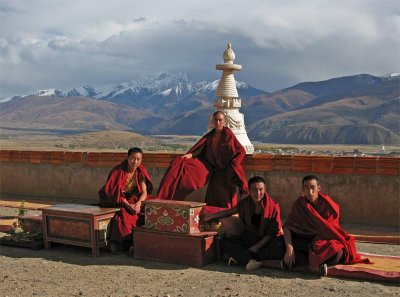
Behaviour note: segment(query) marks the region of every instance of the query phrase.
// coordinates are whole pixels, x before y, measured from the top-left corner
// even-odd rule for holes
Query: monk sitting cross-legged
[[[228,261],[228,265],[237,264],[241,264],[245,265],[246,270],[251,271],[260,267],[263,265],[262,260],[281,260],[285,253],[285,245],[282,233],[282,226],[280,216],[280,208],[277,202],[270,197],[266,192],[264,178],[255,176],[249,179],[248,184],[250,191],[250,195],[239,201],[236,207],[215,213],[210,213],[204,214],[204,219],[208,221],[238,214],[240,224],[236,225],[242,230],[235,230],[236,234],[228,233],[223,236],[220,241],[224,260]]]
[[[184,155],[173,160],[166,172],[160,184],[157,195],[158,199],[184,200],[193,191],[204,187],[208,184],[205,200],[207,205],[224,208],[230,208],[237,204],[237,187],[241,195],[247,192],[247,184],[243,164],[246,153],[243,147],[229,128],[225,127],[226,118],[224,112],[218,111],[213,114],[213,129],[204,136]]]
[[[327,195],[321,192],[321,188],[317,176],[309,175],[303,178],[302,184],[302,188],[304,195],[295,201],[284,225],[284,234],[286,246],[286,252],[284,258],[284,266],[288,268],[295,266],[300,266],[308,264],[311,271],[327,275],[327,265],[361,263],[359,262],[370,263],[368,259],[362,259],[356,251],[355,243],[355,239],[343,230],[339,224],[339,206]]]

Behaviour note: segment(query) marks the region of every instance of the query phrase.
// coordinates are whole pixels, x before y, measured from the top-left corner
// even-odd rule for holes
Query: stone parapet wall
[[[287,214],[292,203],[301,194],[301,178],[307,174],[315,174],[320,178],[323,190],[341,205],[341,212],[342,222],[351,223],[373,224],[387,226],[399,226],[400,198],[400,181],[399,176],[400,158],[380,157],[351,157],[284,155],[274,155],[258,154],[247,156],[245,160],[245,169],[248,178],[255,175],[261,175],[266,179],[268,192],[281,206],[283,217]],[[105,182],[111,168],[126,157],[126,153],[92,152],[30,151],[0,150],[0,192],[4,195],[27,196],[51,199],[66,198],[75,203],[90,203],[97,202],[97,192]],[[178,155],[171,153],[144,153],[143,162],[152,177],[155,191],[170,162]],[[202,201],[205,190],[201,190],[193,194],[189,199],[195,201]]]
[[[322,156],[284,155],[277,155],[258,154],[254,155],[247,155],[245,161],[245,171],[276,171],[299,172],[307,172],[333,174],[350,174],[373,175],[389,175],[398,176],[400,172],[400,158],[396,157],[356,157]],[[126,157],[126,153],[94,152],[73,152],[51,151],[24,151],[0,150],[0,163],[7,163],[53,164],[81,164],[86,166],[101,167],[109,167],[118,164]],[[178,154],[170,153],[145,153],[143,163],[150,168],[167,168],[169,164]]]

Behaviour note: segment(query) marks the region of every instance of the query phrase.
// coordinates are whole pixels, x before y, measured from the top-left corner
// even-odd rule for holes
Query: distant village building
[[[226,118],[226,126],[230,128],[245,149],[247,154],[254,154],[254,148],[247,135],[244,122],[244,115],[238,111],[241,106],[241,99],[238,94],[234,77],[233,72],[242,70],[242,66],[237,64],[232,64],[235,58],[235,54],[233,51],[230,43],[228,43],[228,47],[223,54],[224,64],[217,64],[215,69],[223,71],[216,93],[219,98],[215,100],[214,107],[225,114]],[[212,121],[212,116],[210,116],[209,123],[209,129],[212,129],[211,119]]]

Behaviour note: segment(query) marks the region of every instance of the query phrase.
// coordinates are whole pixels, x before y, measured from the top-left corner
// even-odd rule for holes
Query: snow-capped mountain
[[[400,79],[400,73],[390,73],[386,74],[379,77],[385,80],[389,80]]]
[[[143,78],[138,80],[105,86],[100,86],[96,87],[88,85],[67,90],[49,89],[39,90],[30,94],[10,97],[1,99],[0,103],[9,101],[18,98],[30,96],[54,96],[64,98],[80,96],[100,99],[130,106],[144,105],[148,105],[146,101],[160,101],[160,103],[166,100],[171,101],[181,100],[187,98],[195,96],[205,96],[210,99],[215,98],[215,91],[218,85],[219,79],[212,82],[203,81],[201,82],[194,82],[187,73],[169,74],[171,73],[161,73],[159,74]],[[254,88],[244,82],[236,81],[240,96],[243,98],[257,94],[266,94],[267,92]]]
[[[8,102],[9,101],[14,99],[32,96],[53,96],[63,98],[71,97],[75,96],[79,96],[95,98],[101,94],[96,93],[98,92],[93,88],[95,87],[90,86],[86,85],[88,86],[83,86],[78,88],[74,88],[69,90],[47,89],[43,89],[36,91],[31,94],[25,95],[18,95],[1,99],[0,98],[0,103]]]
[[[45,89],[24,97],[16,96],[4,99],[0,107],[1,128],[10,130],[43,131],[58,131],[62,134],[68,131],[130,130],[148,135],[154,134],[201,135],[206,132],[208,116],[215,110],[212,103],[216,97],[215,92],[218,85],[218,80],[210,82],[193,82],[187,74],[168,74],[164,73],[154,77],[102,87],[85,86],[68,90]],[[270,94],[254,88],[244,82],[236,82],[242,102],[241,112],[245,115],[246,128],[250,139],[271,143],[310,143],[321,144],[326,143],[361,144],[400,144],[398,126],[400,113],[399,108],[399,75],[392,74],[379,77],[366,74],[359,74],[354,76],[339,77],[317,82],[305,82]]]

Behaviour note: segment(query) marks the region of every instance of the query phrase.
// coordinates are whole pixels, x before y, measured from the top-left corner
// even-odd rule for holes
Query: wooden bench
[[[99,248],[108,245],[107,238],[108,227],[112,217],[119,208],[103,208],[98,206],[75,204],[57,204],[52,206],[41,208],[43,219],[43,235],[44,245],[46,249],[50,248],[52,242],[54,242],[92,248],[92,257],[99,257]]]

